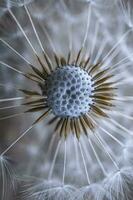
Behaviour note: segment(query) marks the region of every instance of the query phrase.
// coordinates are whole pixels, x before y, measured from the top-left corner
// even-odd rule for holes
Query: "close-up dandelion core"
[[[42,71],[36,69],[32,66],[34,74],[25,74],[26,78],[33,80],[34,77],[36,82],[37,82],[41,92],[35,91],[21,90],[27,97],[31,97],[37,95],[39,99],[25,103],[25,105],[32,107],[25,112],[32,112],[42,110],[47,110],[34,122],[36,123],[41,120],[45,118],[51,112],[55,115],[51,121],[50,119],[50,124],[55,120],[59,119],[56,126],[55,131],[66,137],[71,132],[75,133],[77,138],[79,138],[81,132],[81,126],[83,130],[83,133],[87,135],[88,127],[91,131],[94,127],[94,125],[91,119],[91,115],[95,114],[98,116],[104,117],[108,115],[102,110],[105,110],[112,106],[111,102],[113,99],[114,94],[112,90],[116,89],[112,86],[114,82],[109,82],[109,79],[113,76],[108,74],[110,72],[109,68],[102,70],[100,69],[102,65],[100,63],[93,65],[89,64],[90,58],[89,56],[86,61],[82,60],[81,61],[78,66],[78,64],[82,50],[81,48],[75,59],[72,59],[72,63],[69,63],[71,56],[71,51],[68,55],[67,61],[64,57],[59,58],[56,54],[54,55],[57,65],[55,70],[48,60],[47,56],[45,55],[46,60],[47,64],[47,69],[38,57],[40,63],[42,67]]]
[[[122,200],[132,200],[133,192],[133,157],[132,153],[133,147],[133,112],[132,108],[133,96],[132,81],[133,67],[133,49],[132,45],[133,37],[133,6],[131,0],[59,0],[55,1],[31,0],[2,0],[0,3],[0,131],[0,200]]]

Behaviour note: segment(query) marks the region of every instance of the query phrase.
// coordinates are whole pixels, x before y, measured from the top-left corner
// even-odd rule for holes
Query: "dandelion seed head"
[[[75,66],[65,66],[61,68],[58,68],[47,78],[46,83],[46,91],[48,99],[48,103],[49,105],[52,109],[53,113],[57,116],[61,116],[68,117],[66,116],[73,117],[77,117],[89,111],[90,107],[90,104],[92,104],[92,99],[88,96],[90,96],[92,92],[91,79],[90,75],[84,70],[79,67]]]
[[[127,17],[125,21],[118,13],[118,6],[114,6],[118,0],[79,0],[69,1],[65,0],[57,1],[51,0],[47,2],[40,0],[36,1],[30,0],[4,0],[10,2],[10,6],[6,5],[7,9],[6,15],[8,20],[3,16],[1,21],[1,25],[2,34],[1,39],[2,47],[6,53],[0,65],[10,71],[3,70],[1,84],[2,91],[1,104],[1,120],[16,117],[20,117],[20,122],[23,121],[22,125],[28,123],[28,127],[16,136],[10,135],[11,144],[4,150],[2,150],[2,155],[10,154],[15,154],[14,157],[18,157],[17,167],[18,171],[24,168],[26,169],[26,176],[22,181],[22,187],[27,177],[28,179],[24,189],[21,193],[21,184],[18,188],[14,198],[26,200],[98,200],[128,200],[132,199],[132,183],[133,177],[132,168],[127,168],[133,165],[132,149],[133,150],[131,139],[128,139],[128,134],[132,135],[132,119],[131,104],[133,99],[131,87],[132,63],[132,56],[130,42],[132,35],[132,31],[127,22],[131,22],[130,9],[123,9]],[[0,156],[0,177],[2,181],[3,196],[5,197],[14,175],[10,167],[7,158]],[[26,141],[24,148],[26,159],[23,153],[14,149]],[[16,128],[18,124],[18,119],[13,121]],[[3,94],[3,85],[6,88]],[[9,76],[12,79],[10,84]],[[15,96],[11,92],[14,90]],[[111,19],[113,15],[115,20]],[[28,139],[23,141],[24,137]],[[14,28],[9,31],[10,27]]]

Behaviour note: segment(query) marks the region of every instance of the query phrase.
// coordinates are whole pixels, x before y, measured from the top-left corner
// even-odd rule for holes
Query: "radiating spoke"
[[[112,48],[106,55],[103,59],[102,62],[105,62],[108,57],[113,53],[111,52],[115,52],[113,51],[122,43],[120,42],[124,42],[123,41],[129,34],[129,33],[133,31],[132,29],[129,29],[128,31],[124,33],[118,41],[116,44],[115,42],[115,44]]]
[[[32,65],[27,59],[16,50],[8,43],[3,39],[1,37],[0,40],[2,42],[10,49],[17,55],[27,63],[27,64]]]
[[[111,69],[118,69],[115,67],[120,65],[120,69],[123,65],[124,68],[126,66],[123,64],[130,63],[132,62],[130,60],[129,62],[129,57],[130,59],[133,55],[133,53],[129,55],[122,59],[118,62],[111,66]]]
[[[98,61],[102,54],[104,49],[105,49],[107,42],[107,41],[104,37],[102,44],[97,53],[96,57],[94,59],[94,64],[98,63]]]
[[[125,21],[129,27],[132,27],[133,25],[132,18],[131,14],[132,16],[132,7],[130,3],[130,1],[119,0],[121,1],[119,1],[121,6],[121,7],[125,20]]]
[[[22,112],[20,113],[14,114],[6,116],[0,118],[0,121],[13,118],[20,116],[24,114],[24,112]]]
[[[48,150],[45,157],[44,164],[48,158],[50,158],[53,148],[54,142],[56,142],[56,140],[57,134],[55,133],[53,134],[48,147]]]
[[[90,25],[91,15],[91,11],[92,7],[90,2],[88,5],[89,5],[88,10],[87,22],[86,29],[83,41],[81,48],[83,48],[85,45],[88,35]]]
[[[95,49],[96,44],[98,35],[99,27],[100,25],[98,20],[95,26],[95,29],[94,36],[91,49],[90,55],[92,56]]]
[[[115,120],[111,118],[107,119],[109,120],[115,125],[125,132],[131,135],[132,137],[133,135],[132,131],[128,130],[127,128],[123,126],[118,122]]]
[[[86,163],[85,158],[83,152],[82,147],[80,143],[80,140],[78,144],[79,144],[79,147],[81,154],[84,166],[86,175],[87,176],[87,180],[89,185],[91,184],[88,172]]]
[[[43,52],[45,52],[44,48],[43,47],[42,43],[40,39],[36,29],[31,16],[29,11],[26,5],[24,5],[25,10],[31,23],[32,27],[37,39],[40,46]]]
[[[14,98],[10,98],[0,99],[0,103],[5,102],[13,101],[24,100],[26,98],[24,97],[16,97]]]
[[[104,175],[107,176],[107,172],[106,172],[104,167],[95,149],[93,143],[92,145],[91,139],[88,139],[88,141],[94,154],[99,165]]]
[[[102,140],[104,139],[101,139],[100,135],[97,133],[94,134],[94,135],[98,141],[102,148],[106,154],[110,159],[116,168],[118,170],[119,170],[119,166],[118,165],[112,156],[108,151],[106,147],[107,146],[108,146],[106,143],[106,146],[104,145],[105,141],[104,144]],[[109,148],[110,147],[108,147],[108,148]]]
[[[81,170],[80,165],[79,156],[77,144],[77,138],[74,137],[73,139],[74,143],[75,152],[76,164],[77,170],[80,171]]]
[[[66,141],[65,139],[64,152],[64,159],[63,172],[63,178],[62,183],[64,186],[65,180],[66,168],[66,164],[67,152],[66,145]]]
[[[118,81],[115,85],[117,86],[115,87],[127,84],[133,84],[133,81],[132,76],[130,79],[129,77],[124,79],[120,81]]]
[[[1,107],[0,106],[0,110],[5,110],[15,108],[21,107],[23,105],[12,105],[14,106]]]
[[[3,156],[11,149],[25,136],[34,126],[33,125],[31,126],[25,131],[12,143],[1,155],[2,156]]]
[[[16,23],[18,27],[21,31],[28,43],[33,51],[36,56],[37,54],[37,53],[30,41],[26,34],[24,30],[15,16],[11,10],[12,9],[8,9],[9,12],[12,17]]]
[[[126,118],[130,120],[133,120],[133,116],[128,115],[119,111],[114,111],[110,112],[110,114],[118,116],[124,116],[122,117]]]
[[[121,97],[123,96],[119,97],[120,96],[116,97],[115,96],[115,100],[120,101],[124,101],[122,102],[127,101],[133,101],[133,96],[125,96]]]
[[[55,164],[58,154],[60,148],[61,142],[61,140],[59,140],[56,150],[54,156],[51,166],[48,177],[48,180],[51,180],[53,173],[53,169],[54,171]]]
[[[88,152],[88,148],[86,147],[88,147],[88,143],[84,142],[88,139],[86,137],[85,135],[85,141],[84,140],[84,139],[80,138],[81,144],[87,158],[89,164],[91,165],[93,162],[93,160],[90,154],[90,152]]]
[[[24,73],[22,71],[18,70],[10,65],[5,63],[1,61],[0,62],[1,65],[0,66],[2,65],[18,73],[22,75],[24,75]]]
[[[93,119],[93,121],[99,129],[100,129],[106,134],[110,137],[122,147],[124,147],[124,144],[118,139],[114,136],[108,131],[105,129],[100,125],[96,122],[97,121]]]
[[[24,5],[24,7],[28,16],[32,26],[34,32],[38,42],[41,48],[42,52],[47,56],[45,58],[47,63],[47,58],[49,63],[50,61],[50,66],[52,66],[52,62],[48,55],[46,53],[44,49],[41,41],[38,34],[35,26],[33,22],[32,18],[28,9],[26,5]]]
[[[55,46],[54,45],[52,40],[45,27],[46,26],[42,26],[44,25],[39,22],[41,21],[38,22],[42,29],[42,30],[46,36],[49,42],[54,53],[56,54]]]

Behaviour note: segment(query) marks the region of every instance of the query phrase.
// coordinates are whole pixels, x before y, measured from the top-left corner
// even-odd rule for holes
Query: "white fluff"
[[[57,200],[70,200],[72,198],[73,194],[76,189],[72,186],[68,185],[61,185],[60,183],[56,183],[53,181],[50,182],[46,181],[39,181],[41,182],[37,182],[31,186],[26,188],[26,190],[22,192],[21,198],[25,200]]]
[[[124,168],[119,171],[116,172],[110,176],[104,181],[103,186],[106,191],[106,193],[105,197],[109,199],[110,200],[132,200],[133,194],[133,168]]]

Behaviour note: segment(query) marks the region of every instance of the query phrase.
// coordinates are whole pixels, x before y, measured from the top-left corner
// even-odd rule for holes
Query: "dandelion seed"
[[[39,181],[41,182],[36,183],[36,185],[32,185],[28,190],[24,190],[22,193],[21,197],[25,200],[32,199],[37,200],[37,199],[41,200],[48,199],[50,200],[55,199],[61,199],[59,200],[65,199],[63,200],[71,199],[76,189],[73,186],[67,185],[64,186],[59,184],[60,183],[52,182],[43,182]]]
[[[120,37],[117,41],[114,36],[117,30],[108,25],[111,21],[108,14],[106,19],[105,14],[102,10],[109,11],[115,8],[117,11],[116,1],[75,1],[74,8],[80,8],[85,5],[87,14],[82,13],[82,17],[86,18],[85,24],[86,28],[82,30],[84,20],[77,25],[81,19],[76,20],[69,9],[68,3],[62,0],[56,3],[58,9],[51,11],[56,21],[61,16],[62,20],[69,20],[64,23],[62,30],[53,23],[52,29],[50,18],[46,27],[43,23],[42,11],[39,18],[37,13],[32,13],[36,6],[40,9],[39,4],[30,1],[8,1],[7,10],[12,22],[17,28],[21,32],[21,36],[25,42],[27,49],[22,53],[9,41],[6,38],[0,37],[0,43],[17,57],[27,66],[25,71],[13,63],[1,58],[0,63],[1,70],[6,69],[9,73],[13,73],[17,76],[22,77],[24,83],[20,88],[16,87],[17,92],[15,97],[1,97],[0,102],[0,121],[4,121],[21,116],[29,116],[27,122],[32,121],[13,141],[1,154],[1,177],[3,182],[2,193],[4,199],[6,196],[6,183],[8,179],[6,176],[10,173],[10,179],[13,173],[9,171],[2,159],[6,155],[19,143],[22,149],[28,149],[30,160],[28,158],[29,165],[27,168],[26,173],[37,177],[41,175],[41,181],[33,180],[33,184],[25,184],[26,189],[19,194],[21,198],[25,200],[29,199],[52,200],[58,199],[71,200],[101,200],[105,199],[110,200],[130,200],[132,196],[132,183],[133,179],[132,170],[132,157],[130,153],[132,149],[131,144],[127,143],[129,136],[132,137],[132,114],[127,111],[131,109],[133,99],[131,90],[132,78],[131,59],[132,53],[123,56],[123,51],[121,54],[121,46],[133,31],[131,24],[128,28]],[[29,143],[23,144],[22,139],[30,133],[31,134]],[[27,22],[30,27],[30,33],[25,30],[23,19]],[[65,16],[60,12],[56,11],[62,7],[67,12]],[[19,10],[26,14],[22,20],[18,14]],[[118,24],[120,22],[116,11],[113,11]],[[63,33],[67,36],[69,43],[66,45],[66,38],[62,37]],[[16,109],[17,113],[11,113],[12,109]],[[53,37],[48,33],[51,32],[53,27]],[[58,33],[57,40],[57,45],[54,41],[56,40],[56,33]],[[31,144],[33,139],[37,145]],[[125,5],[121,0],[121,6]],[[48,39],[48,45],[44,40]],[[37,133],[33,137],[33,131]],[[19,113],[17,108],[22,109]],[[72,22],[78,21],[75,25]],[[75,29],[76,24],[79,30]],[[61,51],[57,48],[61,46]],[[4,83],[0,83],[2,88]]]
[[[128,200],[132,199],[132,169],[130,168],[125,168],[120,171],[119,171],[116,173],[111,177],[107,178],[104,183],[104,187],[107,192],[107,194],[106,198],[113,199],[111,200],[118,199],[123,199],[121,200],[130,199]]]
[[[11,192],[15,192],[16,188],[15,183],[14,173],[9,163],[7,158],[3,156],[0,156],[0,175],[1,185],[0,189],[1,193],[0,198],[3,200],[9,198],[10,192],[13,193]],[[7,195],[7,191],[8,189],[9,193]]]

